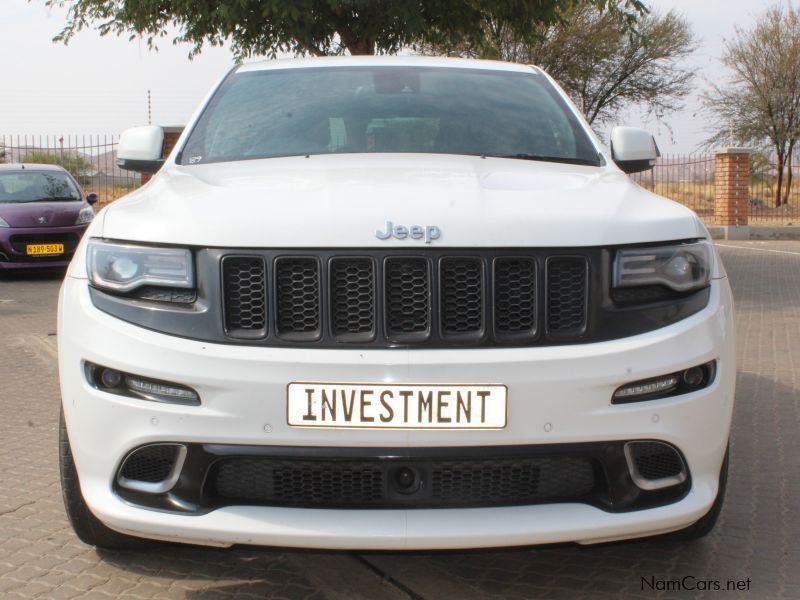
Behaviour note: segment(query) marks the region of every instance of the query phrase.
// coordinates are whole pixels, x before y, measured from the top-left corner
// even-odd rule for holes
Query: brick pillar
[[[717,226],[748,226],[749,191],[749,150],[741,148],[721,148],[715,151],[715,197],[714,220]]]
[[[164,133],[164,146],[162,154],[162,158],[166,158],[174,148],[184,128],[183,126],[169,126],[163,127]],[[143,184],[149,181],[153,175],[150,174],[141,174],[141,183]]]

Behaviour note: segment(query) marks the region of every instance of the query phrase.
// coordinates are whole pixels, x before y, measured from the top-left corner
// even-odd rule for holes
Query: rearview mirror
[[[98,194],[94,192],[91,192],[86,195],[86,202],[90,205],[94,205],[98,200]]]
[[[638,128],[628,127],[615,127],[611,134],[611,150],[612,158],[619,168],[629,174],[649,170],[654,166],[656,160],[660,155],[655,139],[649,132]]]
[[[120,138],[117,149],[117,166],[122,169],[144,173],[155,173],[163,164],[164,132],[161,127],[149,125],[127,129],[123,132]]]

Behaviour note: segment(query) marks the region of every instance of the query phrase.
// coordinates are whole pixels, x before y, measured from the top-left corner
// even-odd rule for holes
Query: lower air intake
[[[480,507],[531,504],[545,502],[586,500],[598,487],[594,465],[588,457],[553,456],[549,457],[502,457],[487,459],[363,459],[359,460],[285,459],[266,457],[240,457],[223,459],[214,466],[207,480],[209,494],[224,504],[254,504],[282,506],[329,508],[407,508]],[[398,484],[398,471],[405,471],[408,475],[408,486]]]
[[[644,441],[642,442],[628,442],[625,447],[625,452],[632,478],[638,487],[645,489],[657,489],[683,483],[687,477],[686,467],[682,457],[675,448],[666,443],[653,441]]]
[[[174,484],[180,471],[186,451],[185,446],[178,444],[153,444],[136,449],[127,456],[119,470],[118,479],[119,485],[126,488],[155,493],[161,493],[171,488]]]

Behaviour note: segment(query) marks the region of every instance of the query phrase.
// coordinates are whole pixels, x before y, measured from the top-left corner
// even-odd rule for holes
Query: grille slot
[[[479,258],[463,257],[450,257],[441,259],[440,268],[440,314],[441,332],[443,337],[480,337],[484,330],[484,286],[483,263]]]
[[[287,339],[302,340],[317,340],[321,333],[320,289],[320,273],[319,262],[316,258],[293,257],[276,259],[275,272],[276,329],[278,335]]]
[[[174,467],[178,452],[179,446],[171,444],[157,444],[144,447],[135,451],[127,457],[120,471],[120,476],[126,480],[150,483],[158,483],[168,479]]]
[[[375,281],[373,260],[366,258],[336,258],[331,261],[330,270],[330,298],[331,330],[333,335],[344,341],[369,340],[375,336]]]
[[[434,507],[522,505],[558,501],[585,501],[597,488],[599,483],[593,461],[587,457],[561,456],[517,457],[480,459],[418,459],[414,460],[377,458],[347,460],[318,458],[291,459],[267,457],[237,457],[220,460],[209,475],[208,484],[210,493],[224,503],[248,503],[279,506],[347,508],[372,507]],[[399,467],[411,467],[423,484],[412,491],[397,489],[391,476]]]
[[[226,330],[230,336],[248,339],[265,337],[267,330],[266,262],[261,257],[241,256],[229,256],[222,259],[222,269],[224,288],[224,313]]]
[[[494,324],[496,335],[504,339],[522,339],[531,338],[536,335],[537,287],[537,268],[535,259],[521,257],[519,258],[499,258],[495,260],[494,269]]]
[[[431,332],[431,294],[429,262],[423,258],[403,258],[387,258],[385,265],[385,315],[387,336],[394,341],[419,341],[427,339]]]
[[[548,334],[558,337],[573,336],[578,336],[584,333],[587,327],[588,263],[587,259],[583,257],[550,257],[547,261],[547,315],[546,320]]]

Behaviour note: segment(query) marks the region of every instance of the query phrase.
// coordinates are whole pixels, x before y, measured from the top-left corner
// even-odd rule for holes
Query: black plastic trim
[[[90,293],[93,304],[100,310],[136,325],[155,331],[188,339],[222,344],[292,348],[394,348],[515,347],[558,345],[597,342],[623,338],[651,331],[677,322],[706,308],[710,297],[710,287],[669,299],[634,305],[616,302],[611,294],[611,263],[616,247],[592,248],[495,248],[391,249],[313,249],[291,250],[237,249],[194,249],[198,299],[192,304],[174,304],[130,298],[92,287]],[[531,258],[537,266],[536,279],[538,285],[536,315],[537,330],[533,335],[507,336],[496,333],[493,315],[485,319],[485,336],[470,338],[442,336],[439,323],[439,298],[435,285],[431,291],[431,329],[427,336],[388,338],[383,317],[375,320],[376,331],[373,339],[356,339],[332,335],[326,301],[322,302],[322,332],[316,339],[287,339],[279,336],[273,327],[260,339],[240,339],[227,334],[224,326],[221,258],[234,255],[263,257],[267,264],[269,283],[273,278],[274,259],[281,257],[315,257],[320,263],[320,290],[327,294],[330,259],[341,257],[363,258],[372,256],[375,266],[375,305],[383,301],[384,259],[391,257],[418,257],[428,261],[429,269],[437,268],[441,257],[480,257],[485,265],[486,299],[493,303],[494,285],[494,261],[498,258]],[[546,322],[545,259],[553,256],[569,256],[586,257],[589,267],[588,279],[587,326],[581,334],[551,335],[543,329]],[[267,311],[273,321],[275,316],[274,290],[269,290]]]
[[[224,459],[243,458],[257,458],[283,460],[312,460],[318,463],[364,460],[387,475],[402,465],[414,467],[424,473],[424,461],[459,460],[500,460],[505,458],[554,457],[571,457],[588,459],[593,465],[595,485],[591,492],[581,497],[553,498],[541,502],[503,503],[458,505],[459,508],[580,502],[611,513],[636,511],[680,501],[691,490],[691,477],[688,471],[685,481],[666,488],[651,490],[640,489],[633,480],[624,449],[627,442],[654,441],[667,444],[661,440],[638,439],[614,441],[558,444],[452,447],[397,447],[393,448],[264,446],[189,443],[182,471],[174,487],[162,494],[144,493],[114,485],[115,492],[128,503],[139,507],[198,515],[226,506],[242,505],[311,507],[290,502],[276,503],[239,503],[215,496],[210,483],[215,465]],[[312,508],[391,509],[444,508],[448,506],[434,505],[423,495],[390,493],[383,505],[369,507],[325,505]],[[667,443],[679,454],[682,461],[687,464],[679,449]],[[126,457],[141,446],[124,453]],[[171,440],[156,443],[183,443]]]

